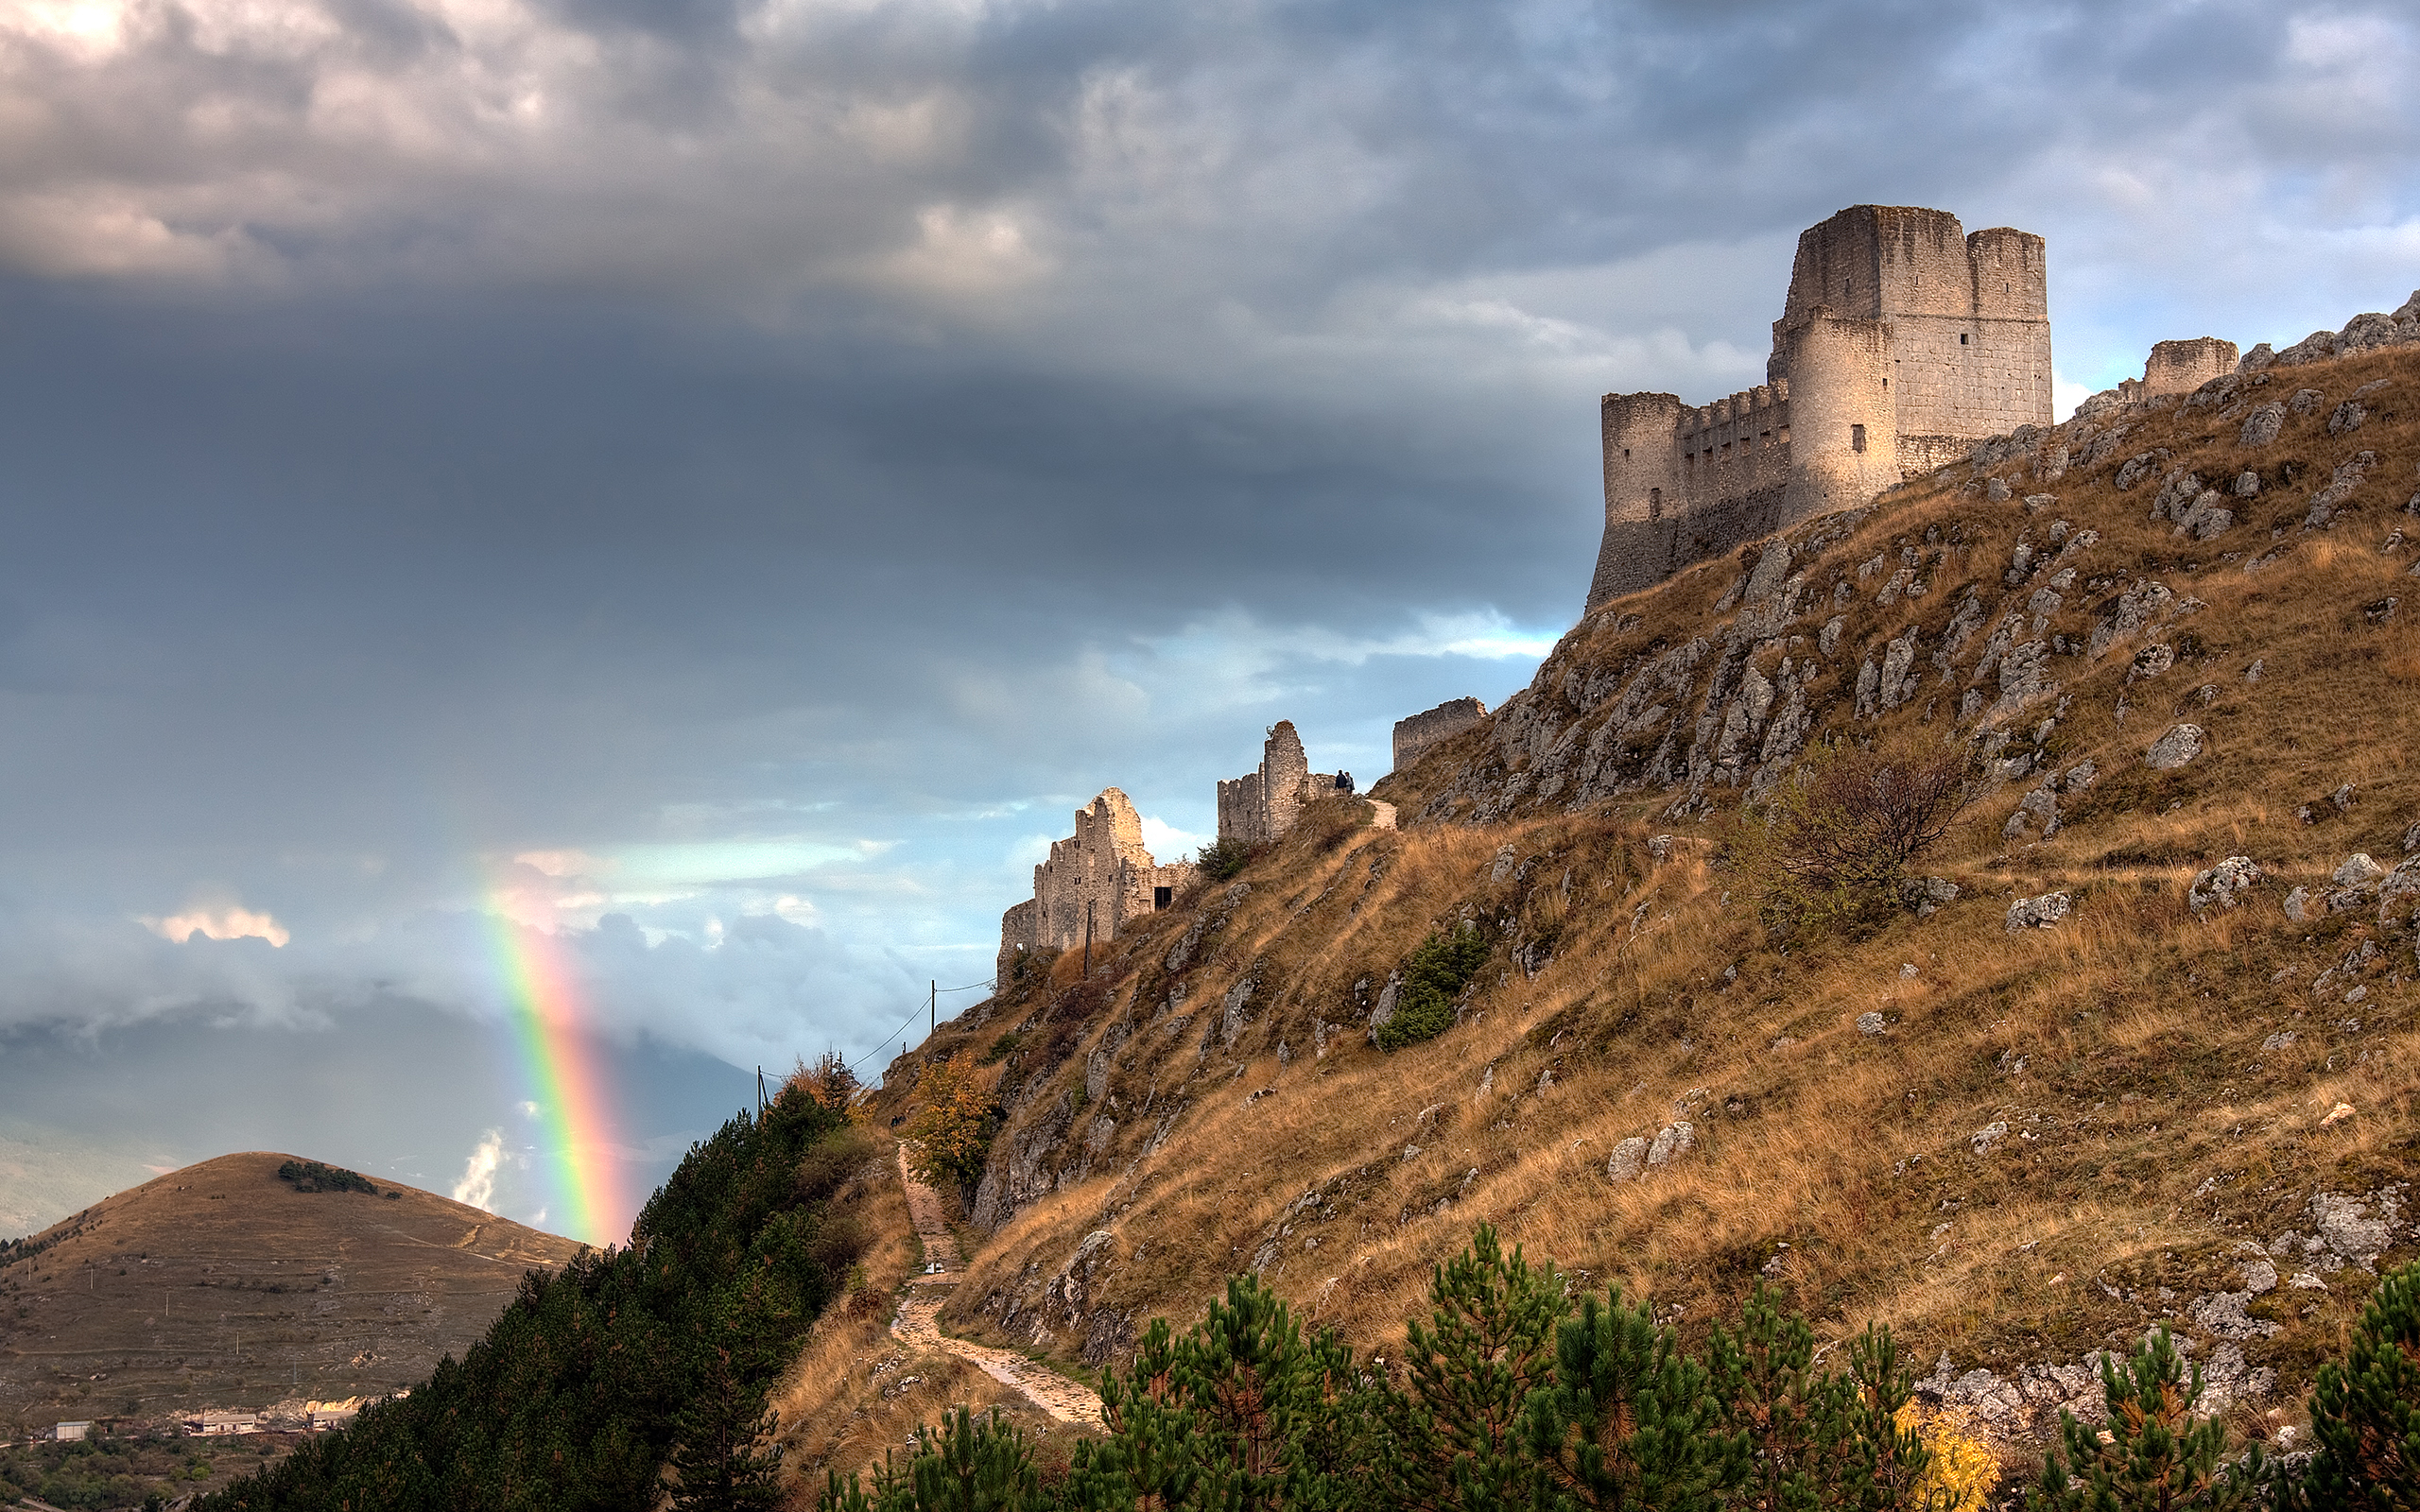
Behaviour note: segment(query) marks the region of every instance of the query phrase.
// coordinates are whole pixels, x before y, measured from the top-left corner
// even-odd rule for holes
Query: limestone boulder
[[[2278,438],[2287,410],[2282,403],[2273,401],[2256,407],[2246,418],[2238,434],[2238,445],[2247,448],[2259,448],[2271,445]]]
[[[1679,1121],[1666,1126],[1658,1132],[1649,1148],[1645,1162],[1650,1169],[1664,1166],[1688,1154],[1695,1147],[1696,1136],[1694,1123],[1686,1121]]]
[[[1644,1173],[1651,1143],[1646,1138],[1634,1136],[1623,1140],[1615,1146],[1608,1162],[1606,1174],[1610,1180],[1624,1181],[1635,1179]]]
[[[2187,903],[2197,914],[2213,908],[2223,910],[2238,907],[2264,874],[2256,863],[2247,856],[2230,856],[2214,867],[2196,873],[2188,888]]]
[[[2146,753],[2145,764],[2155,770],[2169,770],[2181,767],[2197,759],[2204,751],[2206,732],[2198,725],[2179,724],[2172,727],[2155,741]]]
[[[2074,911],[2071,895],[2063,891],[2054,891],[2038,897],[2018,899],[2011,904],[2006,917],[2006,932],[2014,936],[2029,929],[2048,928],[2066,919]]]
[[[2378,864],[2367,852],[2355,852],[2344,860],[2331,874],[2332,881],[2341,887],[2356,886],[2375,882],[2388,874],[2386,868]]]

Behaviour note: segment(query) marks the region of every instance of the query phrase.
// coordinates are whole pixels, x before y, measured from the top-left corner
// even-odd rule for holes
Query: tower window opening
[[[1969,334],[1961,332],[1960,342],[1962,346],[1969,344]]]
[[[1631,448],[1624,447],[1622,455],[1625,461],[1631,459]]]
[[[1852,435],[1851,438],[1852,452],[1861,454],[1867,450],[1866,428],[1863,424],[1853,424],[1851,427]]]
[[[1884,390],[1888,390],[1889,379],[1886,377],[1881,380],[1881,387]]]
[[[1662,513],[1661,488],[1651,488],[1650,498],[1650,522],[1659,521]]]

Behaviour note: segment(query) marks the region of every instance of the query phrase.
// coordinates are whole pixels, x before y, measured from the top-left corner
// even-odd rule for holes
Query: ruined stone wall
[[[995,961],[994,989],[1013,979],[1016,965],[1020,957],[1031,952],[1037,946],[1034,928],[1037,907],[1034,900],[1028,898],[1005,911],[1002,917],[1001,942]]]
[[[2211,380],[2234,371],[2239,359],[2237,344],[2221,338],[2206,336],[2199,338],[2159,341],[2150,352],[2136,399],[2172,393],[2188,393]]]
[[[1397,772],[1408,769],[1428,749],[1485,718],[1489,711],[1477,697],[1467,696],[1447,701],[1431,709],[1396,722],[1392,728],[1392,765]]]
[[[1817,513],[1862,504],[1883,487],[1965,456],[1973,440],[2050,421],[2052,399],[2045,242],[2037,235],[2003,227],[1965,234],[1954,215],[1917,207],[1853,206],[1802,234],[1763,386],[1694,409],[1668,394],[1605,395],[1600,409],[1606,525],[1587,600],[1590,608]]]
[[[1305,804],[1317,798],[1352,790],[1349,773],[1311,773],[1299,736],[1290,721],[1280,721],[1269,730],[1262,760],[1254,772],[1218,783],[1219,839],[1259,845],[1282,836],[1298,821]]]
[[[1170,898],[1189,881],[1195,869],[1190,863],[1157,864],[1142,843],[1140,816],[1121,791],[1112,786],[1075,815],[1075,834],[1052,843],[1047,859],[1034,868],[1034,897],[1004,913],[996,980],[1006,980],[1021,953],[1081,947],[1089,922],[1096,944],[1113,938],[1124,923],[1166,905],[1159,889],[1167,889]]]
[[[1217,788],[1218,832],[1219,840],[1236,840],[1245,844],[1261,844],[1271,838],[1268,826],[1268,809],[1264,800],[1261,772],[1257,770],[1236,779],[1219,781]]]

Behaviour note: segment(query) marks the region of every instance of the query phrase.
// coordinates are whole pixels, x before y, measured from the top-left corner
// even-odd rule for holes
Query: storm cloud
[[[0,25],[0,1057],[99,1075],[62,1047],[119,1046],[133,1075],[171,1077],[176,1057],[134,1050],[229,1036],[221,1115],[147,1136],[143,1160],[196,1159],[247,1138],[249,1095],[384,1022],[425,1030],[413,1077],[497,1051],[499,929],[555,932],[594,1034],[621,1054],[752,1068],[838,1046],[876,1073],[929,988],[975,984],[1041,849],[1102,785],[1124,786],[1172,850],[1212,829],[1212,782],[1249,766],[1267,723],[1295,719],[1316,765],[1380,775],[1392,719],[1454,695],[1500,700],[1575,615],[1597,540],[1596,395],[1657,387],[1701,402],[1758,380],[1797,231],[1851,202],[1923,203],[2048,236],[2059,377],[2069,399],[2126,376],[2159,337],[2291,340],[2420,284],[2415,26],[2393,5],[1058,4],[503,0],[40,0]],[[508,1077],[490,1095],[315,1105],[332,1154],[409,1140],[429,1184],[451,1185],[487,1130],[519,1128]],[[700,1071],[700,1102],[632,1098],[631,1146],[663,1160],[728,1113],[730,1082]],[[103,1148],[71,1098],[46,1113],[58,1150]]]

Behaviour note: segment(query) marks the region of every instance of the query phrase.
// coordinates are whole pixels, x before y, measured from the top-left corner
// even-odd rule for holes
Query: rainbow
[[[635,1213],[627,1210],[613,1159],[617,1146],[609,1088],[592,1040],[579,1032],[583,1016],[578,983],[557,934],[515,921],[497,898],[488,914],[528,1100],[535,1106],[541,1128],[541,1157],[550,1193],[544,1228],[596,1245],[625,1241]]]

